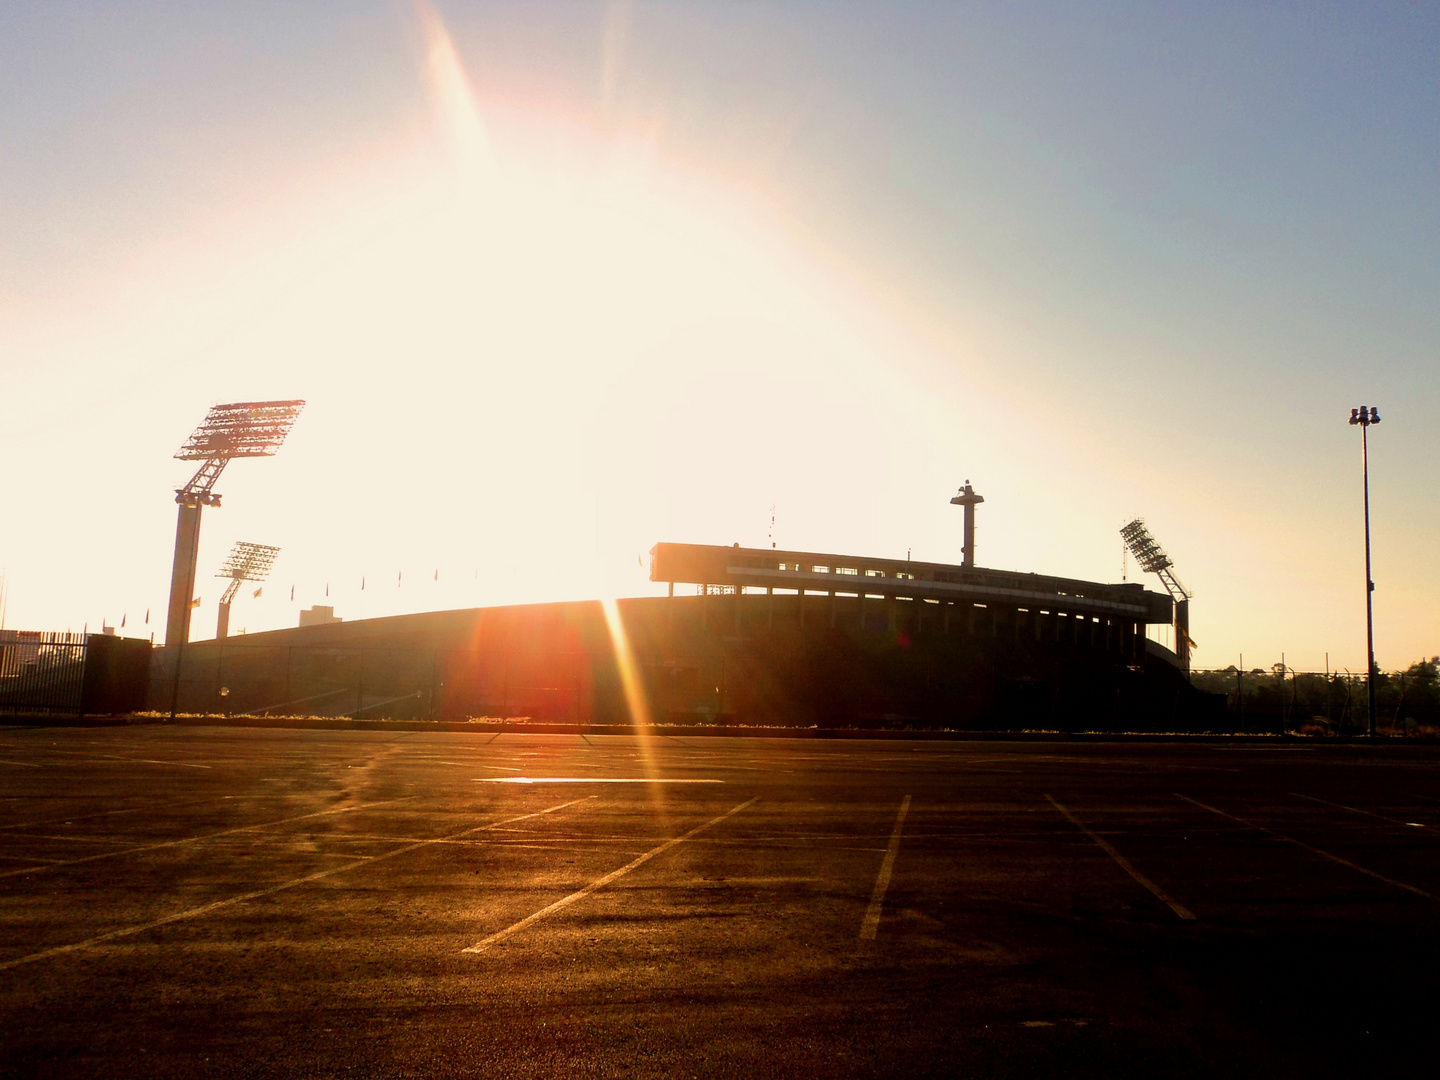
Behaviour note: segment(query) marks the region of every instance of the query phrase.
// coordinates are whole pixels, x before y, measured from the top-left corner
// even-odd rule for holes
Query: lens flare
[[[450,35],[438,14],[426,0],[415,0],[416,15],[425,48],[427,87],[437,121],[453,155],[456,168],[462,179],[473,184],[490,185],[498,178],[498,168],[473,92]]]
[[[651,714],[640,671],[630,646],[617,601],[613,598],[604,598],[600,602],[611,641],[616,664],[632,725],[635,731],[643,771],[652,782],[650,786],[651,799],[658,809],[663,809],[662,786],[658,781],[659,775],[655,763]]]

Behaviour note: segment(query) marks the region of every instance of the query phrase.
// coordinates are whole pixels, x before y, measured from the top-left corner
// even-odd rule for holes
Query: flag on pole
[[[295,585],[294,587],[293,583],[290,592],[290,601],[294,602]]]
[[[120,624],[120,628],[125,628],[127,619],[127,615],[122,613],[122,619]]]
[[[401,582],[403,577],[403,571],[397,571],[397,588],[401,586]]]
[[[366,586],[366,579],[364,575],[362,575],[362,581],[361,590],[364,591]]]
[[[147,608],[145,616],[145,625],[148,625],[150,618],[150,610],[151,609]]]
[[[196,597],[191,600],[189,607],[192,609],[196,609],[201,606],[201,597]]]
[[[434,581],[438,583],[438,566],[434,573]]]
[[[329,595],[329,585],[327,581],[325,589],[325,594],[327,598]]]
[[[263,587],[261,587],[254,590],[253,597],[258,598],[262,595]]]

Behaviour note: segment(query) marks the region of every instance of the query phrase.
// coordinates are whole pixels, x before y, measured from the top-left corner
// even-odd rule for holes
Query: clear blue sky
[[[1440,651],[1440,433],[1440,4],[437,3],[500,167],[532,188],[552,178],[583,208],[634,175],[665,214],[629,197],[568,260],[635,248],[632,292],[681,283],[648,317],[665,331],[603,321],[546,340],[557,355],[595,341],[593,364],[572,371],[536,345],[525,358],[471,317],[465,250],[437,239],[429,213],[448,163],[415,7],[355,3],[9,3],[0,8],[0,447],[9,479],[0,550],[12,625],[63,627],[163,607],[179,464],[168,457],[213,400],[299,394],[313,403],[285,457],[226,474],[227,508],[207,519],[205,560],[217,563],[232,538],[284,543],[276,573],[308,599],[331,576],[469,574],[474,591],[346,597],[346,613],[647,588],[634,556],[654,539],[764,543],[773,502],[782,544],[958,558],[958,526],[944,501],[967,476],[982,490],[981,563],[1100,579],[1120,576],[1119,523],[1143,514],[1195,592],[1196,663],[1363,664],[1358,435],[1343,421],[1362,401],[1382,408],[1372,447],[1379,660],[1393,666]],[[563,531],[589,569],[541,587],[532,534]],[[389,521],[472,484],[484,488],[485,513],[440,512],[428,530]],[[476,459],[464,462],[464,437],[427,443],[413,412],[430,409],[449,432],[475,423]],[[549,458],[521,447],[558,414],[566,430]],[[544,300],[551,283],[540,266],[509,306]],[[391,408],[411,417],[381,454],[375,435]],[[293,621],[288,606],[253,610],[251,629]],[[766,386],[783,386],[793,409],[765,405]],[[580,385],[557,414],[546,389]],[[771,451],[726,456],[726,439]]]

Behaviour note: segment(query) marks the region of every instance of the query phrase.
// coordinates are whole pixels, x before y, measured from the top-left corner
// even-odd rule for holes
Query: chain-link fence
[[[1195,689],[1223,695],[1235,730],[1245,732],[1347,733],[1365,730],[1368,724],[1367,690],[1364,672],[1312,672],[1277,664],[1269,668],[1192,669],[1190,680]],[[1376,672],[1377,731],[1389,735],[1440,735],[1440,660],[1432,659],[1417,663],[1404,670]]]

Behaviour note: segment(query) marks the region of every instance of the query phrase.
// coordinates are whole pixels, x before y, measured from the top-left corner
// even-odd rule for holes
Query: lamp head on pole
[[[1377,424],[1382,421],[1378,414],[1378,408],[1362,405],[1358,409],[1352,408],[1348,424],[1367,427],[1372,424]]]

